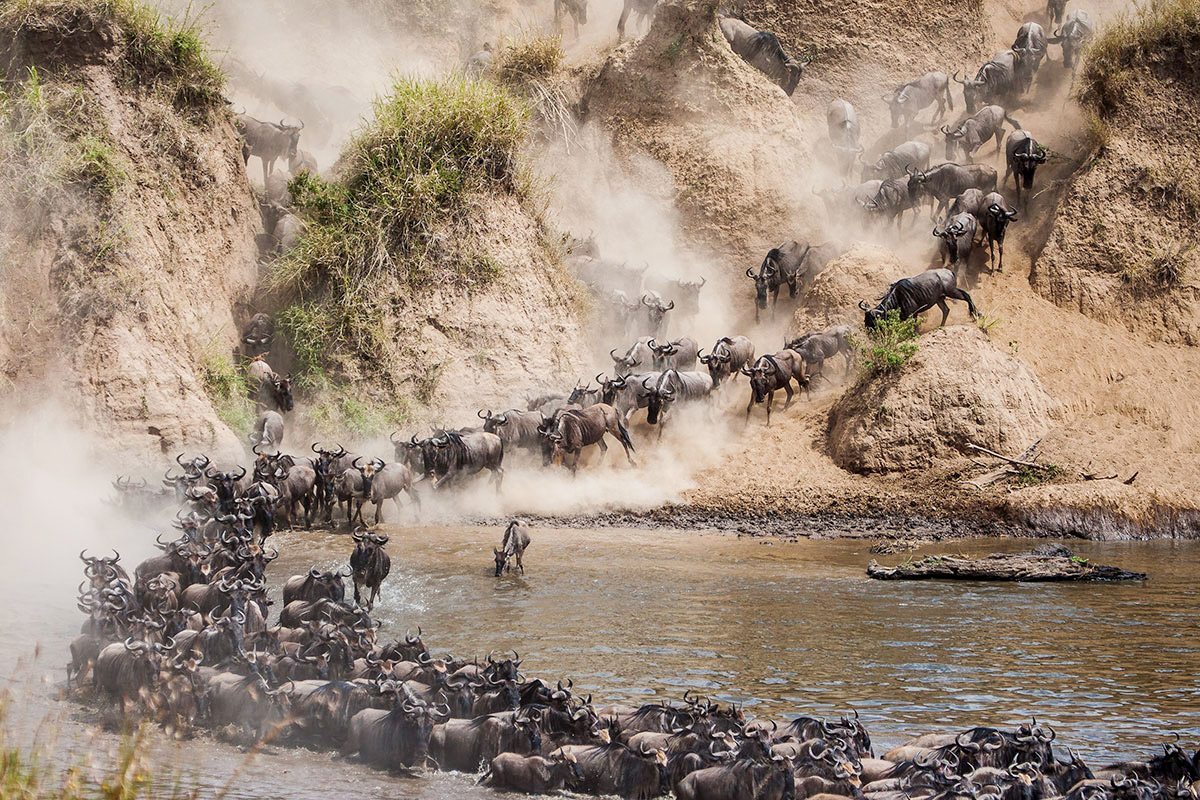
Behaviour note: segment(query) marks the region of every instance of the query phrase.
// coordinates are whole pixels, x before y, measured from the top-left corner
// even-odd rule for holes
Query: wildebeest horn
[[[949,131],[948,125],[943,125],[940,129],[940,130],[943,134],[948,135],[950,134],[950,129]]]
[[[356,469],[361,469],[358,462],[361,462],[362,458],[361,456],[355,458],[352,462],[352,466]]]
[[[610,355],[613,360],[619,360],[619,358],[616,354],[615,348],[610,350]]]
[[[667,310],[672,310],[675,306],[674,300],[670,300],[668,306],[664,309]]]
[[[859,300],[858,306],[861,310],[866,311],[870,310],[866,302]]]
[[[478,418],[486,420],[492,418],[492,412],[488,409],[486,416],[481,408],[480,410],[477,410],[477,414]]]
[[[642,295],[641,300],[642,304],[652,308],[654,304],[646,302],[649,295]]]
[[[321,577],[321,573],[317,566],[313,566],[310,570],[309,574],[311,578],[316,579]]]
[[[603,385],[606,381],[606,379],[602,372],[594,377],[597,383]]]
[[[963,85],[966,85],[966,81],[958,78],[958,71],[955,71],[952,76],[952,79],[956,82],[958,82]]]

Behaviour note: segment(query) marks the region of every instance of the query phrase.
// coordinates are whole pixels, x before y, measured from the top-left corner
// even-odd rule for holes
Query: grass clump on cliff
[[[443,283],[467,290],[484,288],[499,276],[496,262],[472,244],[479,233],[459,229],[474,196],[502,194],[526,201],[532,192],[531,175],[519,164],[518,152],[527,134],[529,111],[525,102],[502,86],[457,75],[435,81],[399,80],[388,97],[375,101],[375,120],[353,138],[342,155],[340,178],[334,182],[304,173],[290,183],[291,197],[308,224],[296,248],[276,263],[268,282],[273,290],[296,299],[299,309],[284,312],[285,327],[292,335],[301,330],[320,333],[320,339],[309,336],[299,347],[324,359],[331,349],[346,348],[367,359],[379,353],[380,319],[397,294],[421,293]]]
[[[903,321],[897,310],[890,310],[885,316],[878,320],[874,328],[869,330],[865,339],[856,339],[853,344],[862,365],[868,373],[879,373],[893,371],[908,361],[918,351],[918,321],[916,316]]]
[[[1106,26],[1104,30],[1088,48],[1082,74],[1081,99],[1103,116],[1119,111],[1126,101],[1127,90],[1137,78],[1136,70],[1152,69],[1175,60],[1183,70],[1190,64],[1200,44],[1200,0],[1151,0],[1132,14],[1126,14]]]
[[[223,105],[224,75],[209,56],[198,29],[197,20],[190,15],[178,21],[167,19],[141,0],[8,0],[0,5],[0,31],[17,41],[27,32],[44,39],[47,32],[61,31],[63,49],[107,46],[102,37],[92,37],[88,33],[113,27],[121,32],[125,47],[120,63],[125,80],[133,86],[161,89],[171,102],[180,109],[213,110]],[[34,59],[53,54],[34,53]]]
[[[519,83],[530,80],[544,79],[556,73],[562,65],[565,57],[560,38],[556,36],[533,36],[528,38],[505,43],[495,61],[494,70],[498,79],[507,83]]]
[[[254,403],[249,399],[249,392],[244,374],[234,363],[229,354],[211,353],[203,358],[199,367],[199,373],[205,389],[219,418],[234,431],[243,435],[248,434],[252,429],[256,420]]]

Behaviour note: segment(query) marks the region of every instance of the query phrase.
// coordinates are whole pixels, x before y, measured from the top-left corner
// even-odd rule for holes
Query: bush
[[[289,184],[294,203],[308,224],[296,248],[276,263],[267,281],[271,289],[298,301],[287,328],[294,334],[305,333],[296,344],[315,358],[307,358],[309,370],[339,348],[348,347],[360,356],[374,357],[387,342],[380,341],[382,313],[396,292],[418,293],[446,283],[469,290],[488,286],[500,273],[495,261],[471,250],[472,234],[454,232],[474,194],[508,194],[527,201],[532,187],[529,173],[518,165],[518,151],[526,136],[529,113],[526,103],[495,83],[458,76],[431,82],[403,79],[396,83],[390,96],[375,103],[375,120],[351,140],[343,154],[341,176],[338,182],[303,173]]]
[[[224,75],[209,56],[200,36],[196,19],[189,17],[177,22],[166,20],[150,6],[139,0],[8,0],[0,6],[0,28],[17,38],[25,28],[43,31],[49,28],[61,29],[63,38],[77,36],[80,30],[100,28],[105,23],[114,25],[123,33],[126,44],[126,57],[121,61],[123,78],[132,85],[160,90],[177,108],[210,111],[223,106]]]
[[[879,320],[874,328],[869,330],[865,340],[857,340],[853,343],[863,368],[872,373],[885,372],[897,369],[909,360],[918,351],[918,321],[916,317],[901,321],[898,310],[892,310]]]

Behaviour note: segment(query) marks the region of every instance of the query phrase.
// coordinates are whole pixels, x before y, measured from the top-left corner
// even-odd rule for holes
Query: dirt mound
[[[883,293],[890,284],[911,274],[915,269],[901,262],[893,251],[878,245],[858,244],[840,257],[829,263],[815,279],[804,297],[804,301],[794,314],[788,336],[798,336],[804,333],[842,323],[860,325],[863,317],[857,305],[862,300],[871,301]]]
[[[1036,486],[1013,492],[1006,497],[1005,514],[1013,521],[1046,536],[1117,540],[1140,539],[1159,537],[1195,538],[1200,535],[1200,514],[1189,499],[1166,492],[1126,485],[1116,480],[1101,480],[1072,484]]]
[[[21,199],[3,211],[6,259],[21,268],[3,271],[0,353],[6,378],[18,387],[38,387],[25,398],[36,403],[47,385],[71,398],[90,424],[123,450],[149,456],[201,447],[215,454],[241,450],[207,398],[201,372],[210,356],[228,357],[238,338],[233,312],[255,281],[254,234],[260,221],[244,175],[237,138],[220,99],[220,77],[191,31],[157,29],[153,18],[132,5],[60,2],[12,3],[0,13],[0,42],[6,44],[9,98],[0,132],[0,179],[6,196]]]
[[[970,326],[952,326],[921,337],[919,351],[897,371],[867,374],[831,408],[828,443],[835,464],[855,472],[885,472],[920,469],[967,454],[968,442],[1003,452],[1019,451],[1051,429],[1057,406],[1028,367],[993,345],[982,331]]]
[[[1116,323],[1150,339],[1194,346],[1200,344],[1200,252],[1196,230],[1200,213],[1200,132],[1194,126],[1180,123],[1200,116],[1200,76],[1194,68],[1194,55],[1200,44],[1200,21],[1195,3],[1157,3],[1136,19],[1115,25],[1093,46],[1083,73],[1083,103],[1105,122],[1096,124],[1098,150],[1065,195],[1048,242],[1031,278],[1034,288],[1051,301],[1103,321]],[[1147,145],[1170,141],[1170,147]]]
[[[685,216],[686,228],[717,253],[736,260],[761,259],[764,231],[791,231],[799,202],[795,196],[810,151],[794,106],[782,90],[732,52],[716,25],[716,0],[671,0],[659,3],[651,28],[643,38],[614,49],[587,82],[581,104],[587,122],[598,122],[611,131],[620,151],[641,151],[664,163],[675,179],[677,190],[676,203]]]

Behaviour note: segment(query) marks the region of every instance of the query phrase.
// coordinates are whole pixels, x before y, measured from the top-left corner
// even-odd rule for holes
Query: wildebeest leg
[[[625,26],[631,10],[632,0],[625,0],[621,14],[618,21],[618,41],[623,40],[625,30]]]
[[[353,578],[354,600],[356,604],[361,604],[360,587],[360,583],[357,574]]]
[[[382,512],[383,500],[381,499],[375,506],[375,511],[374,524],[379,525],[383,521]]]
[[[604,434],[601,434],[601,436],[597,443],[597,445],[600,450],[602,454],[601,460],[602,462],[606,460],[607,450],[607,445],[605,439]]]
[[[631,454],[635,449],[628,432],[627,428],[617,419],[617,436],[622,445],[630,465],[637,465]]]
[[[794,391],[791,386],[790,380],[784,380],[782,387],[786,393],[784,410],[787,410],[793,402],[794,395]]]
[[[937,304],[942,313],[942,318],[939,327],[944,326],[947,320],[949,312],[949,308],[944,299],[938,299]]]
[[[746,410],[746,422],[748,423],[749,418],[751,414],[752,408],[754,404],[754,391],[752,386],[751,391],[750,399],[747,405]]]
[[[976,319],[979,315],[978,310],[969,294],[964,290],[956,287],[947,291],[947,296],[953,299],[960,300],[967,302],[970,315]]]
[[[774,394],[774,389],[768,393],[765,401],[766,413],[766,426],[769,428]]]
[[[262,163],[263,170],[264,188],[268,185],[269,177],[273,169],[274,158],[268,160],[268,159],[261,157],[259,158]]]
[[[503,469],[498,466],[492,469],[493,477],[495,481],[497,492],[499,492],[502,484],[504,473]]]
[[[1003,266],[1003,238],[998,239],[999,255],[999,262],[997,268],[997,272],[1002,272]]]
[[[515,552],[516,562],[518,571],[523,575],[524,574],[523,563],[523,549],[518,548]]]
[[[420,499],[415,487],[410,486],[406,491],[417,510],[419,516],[421,506]]]

